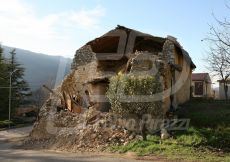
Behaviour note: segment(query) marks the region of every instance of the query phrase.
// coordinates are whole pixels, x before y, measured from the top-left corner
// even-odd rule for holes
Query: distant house
[[[224,89],[224,84],[222,80],[218,80],[219,84],[219,99],[226,99]],[[227,90],[228,95],[228,100],[230,97],[230,78],[227,82],[227,86],[226,84],[228,91]]]
[[[212,97],[212,92],[211,85],[212,83],[210,77],[208,73],[193,73],[192,76],[192,96],[195,97]]]

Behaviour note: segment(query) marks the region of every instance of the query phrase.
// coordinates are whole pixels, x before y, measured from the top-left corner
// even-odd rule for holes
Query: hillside
[[[16,58],[21,65],[25,68],[25,80],[29,83],[31,90],[35,90],[39,88],[44,84],[54,85],[60,83],[61,81],[64,77],[70,70],[71,62],[73,61],[69,58],[65,58],[61,56],[53,56],[40,53],[37,53],[26,50],[20,49],[16,49]],[[11,47],[3,46],[5,58],[9,58],[9,52],[14,48],[12,47]]]

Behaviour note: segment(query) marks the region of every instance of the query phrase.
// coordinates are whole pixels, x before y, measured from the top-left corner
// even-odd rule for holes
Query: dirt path
[[[78,153],[69,153],[53,151],[45,150],[31,150],[19,149],[16,147],[22,140],[24,138],[28,135],[32,128],[33,127],[25,127],[23,128],[19,128],[8,130],[0,131],[0,161],[9,162],[15,161],[16,162],[47,162],[45,161],[54,162],[141,162],[139,161],[144,162],[144,160],[135,160],[132,158],[129,158],[133,156],[126,156],[103,154],[92,154],[86,153],[82,154]],[[154,160],[153,158],[151,161],[159,161],[159,159]]]

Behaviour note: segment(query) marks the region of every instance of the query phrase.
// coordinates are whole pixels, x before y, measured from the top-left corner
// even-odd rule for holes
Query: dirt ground
[[[23,149],[19,147],[21,143],[28,135],[32,128],[31,125],[30,127],[26,127],[0,131],[0,161],[9,162],[15,161],[16,162],[42,162],[47,161],[52,162],[138,162],[142,161],[143,162],[151,160],[152,161],[161,161],[160,159],[152,157],[148,160],[145,160],[141,159],[137,160],[138,158],[131,154],[121,155],[117,154],[93,153],[72,153],[56,151],[48,150],[42,150],[32,149],[34,150]]]

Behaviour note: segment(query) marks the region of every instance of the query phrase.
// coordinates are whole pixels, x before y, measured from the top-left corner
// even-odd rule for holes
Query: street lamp
[[[9,119],[8,117],[9,123],[9,127],[10,127],[11,113],[11,95],[12,91],[11,93],[12,89],[11,91],[12,87],[12,78],[13,72],[14,74],[17,70],[18,72],[18,69],[16,69],[10,73],[10,78],[9,91]]]

